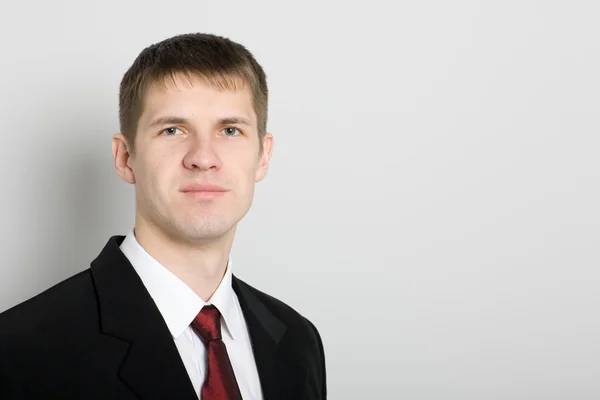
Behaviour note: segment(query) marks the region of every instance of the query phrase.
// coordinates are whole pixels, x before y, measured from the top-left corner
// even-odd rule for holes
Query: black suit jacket
[[[88,269],[62,282],[39,295],[5,312],[0,315],[0,399],[62,399],[164,399],[193,400],[197,398],[171,335],[160,313],[139,277],[119,247],[124,237],[114,235]],[[283,303],[234,277],[233,287],[238,297],[248,326],[264,398],[268,400],[295,399],[326,399],[326,383],[324,353],[320,335],[312,323]]]

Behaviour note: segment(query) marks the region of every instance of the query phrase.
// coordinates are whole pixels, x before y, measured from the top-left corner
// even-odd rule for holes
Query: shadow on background
[[[99,253],[111,235],[126,233],[133,223],[133,188],[120,180],[114,171],[110,146],[110,133],[102,132],[80,140],[72,141],[70,145],[59,148],[37,149],[36,154],[43,154],[43,160],[37,159],[22,170],[12,171],[18,175],[13,177],[21,189],[15,198],[2,200],[11,204],[2,211],[4,222],[2,229],[5,247],[2,257],[4,280],[0,292],[0,312],[5,310],[39,293],[65,279],[88,268],[90,263]],[[39,145],[49,145],[48,140]],[[40,171],[40,165],[46,166]]]

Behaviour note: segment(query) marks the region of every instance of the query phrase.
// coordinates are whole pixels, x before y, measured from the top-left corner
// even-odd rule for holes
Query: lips
[[[217,185],[211,184],[190,184],[182,187],[181,192],[187,193],[206,192],[211,193],[226,192],[226,189]]]

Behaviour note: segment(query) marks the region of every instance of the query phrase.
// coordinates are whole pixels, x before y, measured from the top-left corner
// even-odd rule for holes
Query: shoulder
[[[98,310],[90,272],[84,271],[63,281],[30,299],[7,310],[0,314],[0,398],[21,398],[16,396],[23,393],[23,386],[31,370],[48,371],[57,366],[66,355],[74,351],[73,344],[82,342],[82,336],[98,324],[96,314]]]
[[[40,329],[54,331],[62,325],[72,325],[81,315],[94,308],[95,298],[91,275],[89,268],[59,283],[39,294],[5,311],[0,314],[0,336],[4,339],[13,336],[22,337],[39,333]]]

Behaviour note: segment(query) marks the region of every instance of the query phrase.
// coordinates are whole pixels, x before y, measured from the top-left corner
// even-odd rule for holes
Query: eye
[[[222,132],[227,136],[237,136],[236,133],[240,133],[241,135],[241,131],[238,128],[234,127],[227,127],[222,130]]]
[[[164,135],[171,136],[178,135],[183,133],[179,128],[175,127],[171,127],[164,129],[161,133],[166,134]]]

